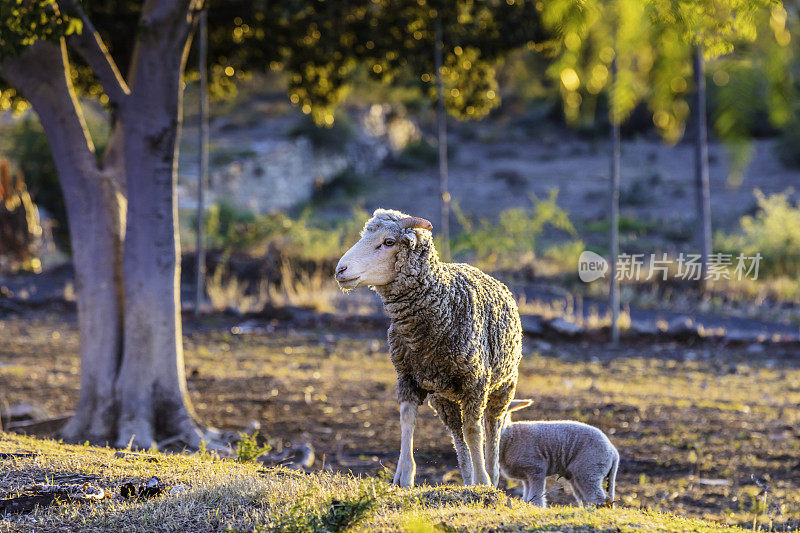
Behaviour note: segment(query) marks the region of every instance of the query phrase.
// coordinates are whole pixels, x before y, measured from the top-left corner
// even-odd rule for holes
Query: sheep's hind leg
[[[402,402],[400,408],[401,434],[401,450],[396,472],[393,481],[393,483],[402,487],[410,487],[414,485],[415,469],[415,464],[413,456],[413,436],[417,415],[418,405],[413,402]]]
[[[473,484],[483,484],[491,486],[492,482],[486,470],[484,459],[483,441],[484,435],[483,435],[481,419],[483,414],[484,401],[465,400],[465,402],[462,406],[462,417],[463,433],[464,439],[469,449],[473,467]]]
[[[512,386],[496,391],[489,396],[483,419],[485,434],[485,458],[487,470],[491,479],[492,485],[496,487],[499,481],[499,459],[500,427],[508,405],[514,394],[515,387]]]
[[[472,485],[473,470],[469,450],[464,440],[462,427],[461,414],[461,409],[458,403],[452,401],[437,395],[434,395],[429,398],[429,403],[435,410],[451,434],[453,442],[457,455],[459,467],[461,471],[463,483],[466,485]]]

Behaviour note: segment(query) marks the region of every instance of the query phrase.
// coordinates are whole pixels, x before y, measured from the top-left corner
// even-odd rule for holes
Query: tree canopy
[[[233,39],[225,41],[221,38],[226,29],[223,18],[229,16],[230,6],[217,10],[213,2],[209,12],[214,46],[222,42],[225,50],[217,49],[230,63],[224,68],[230,73],[244,71],[256,64],[265,68],[282,69],[287,73],[289,99],[305,113],[311,114],[319,124],[332,125],[334,108],[344,99],[359,79],[359,66],[373,81],[392,82],[417,87],[431,98],[435,98],[435,73],[434,56],[436,19],[442,25],[445,86],[448,112],[460,118],[479,118],[499,104],[496,75],[496,65],[508,51],[542,38],[539,10],[531,0],[475,0],[456,2],[429,0],[352,0],[340,2],[285,0],[278,2],[255,2],[252,9],[242,9],[233,19]]]
[[[619,121],[628,116],[639,102],[645,101],[653,114],[653,123],[666,140],[676,142],[681,136],[690,110],[686,101],[690,86],[692,53],[698,46],[707,58],[715,58],[733,51],[735,46],[752,42],[770,26],[777,42],[787,42],[785,30],[786,12],[781,3],[773,0],[704,0],[696,2],[677,2],[673,0],[590,0],[583,2],[568,0],[554,0],[544,3],[543,22],[557,36],[552,42],[552,52],[555,57],[548,74],[560,82],[566,116],[574,121],[579,115],[583,101],[594,102],[602,91],[609,89],[611,119]],[[614,59],[619,73],[615,86],[611,88],[610,67]]]
[[[321,124],[331,125],[335,107],[342,102],[360,78],[359,68],[375,81],[401,83],[418,88],[433,100],[435,96],[434,37],[437,18],[442,26],[446,104],[451,115],[465,119],[482,117],[500,103],[495,68],[508,51],[544,39],[540,18],[542,4],[527,0],[473,0],[458,2],[435,0],[349,0],[345,1],[261,0],[212,0],[208,1],[210,90],[213,96],[222,97],[234,90],[236,81],[256,71],[277,70],[285,71],[290,101]],[[8,22],[12,35],[0,38],[0,53],[15,54],[36,39],[57,39],[81,30],[81,22],[67,6],[54,0],[16,0],[0,8],[0,19]],[[117,65],[124,70],[130,63],[141,11],[141,2],[130,0],[83,0],[80,4],[97,29]],[[85,94],[97,96],[106,105],[108,101],[92,72],[78,60],[74,64],[76,86]],[[12,89],[4,88],[0,102],[3,109],[22,103]]]

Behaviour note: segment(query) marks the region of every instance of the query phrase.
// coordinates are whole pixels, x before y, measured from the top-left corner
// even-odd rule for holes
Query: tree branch
[[[198,9],[198,4],[201,8],[204,0],[150,0],[146,2],[142,12],[142,22],[148,25],[153,25],[170,24],[174,22],[183,23],[187,23],[191,21],[190,11]]]
[[[69,43],[87,63],[96,75],[111,103],[119,107],[130,93],[129,87],[120,72],[114,60],[108,51],[101,37],[84,11],[76,0],[59,0],[58,4],[64,12],[76,14],[81,20],[83,24],[83,31],[68,38]]]
[[[96,176],[98,168],[93,145],[83,114],[72,86],[66,52],[66,45],[63,39],[58,43],[38,41],[26,49],[21,55],[6,60],[0,66],[3,78],[20,92],[31,105],[39,117],[46,134],[62,182],[76,178],[87,179],[91,176]]]
[[[195,30],[199,22],[200,15],[206,7],[206,2],[203,0],[193,0],[188,8],[185,22],[183,25],[181,39],[182,37],[184,43]]]

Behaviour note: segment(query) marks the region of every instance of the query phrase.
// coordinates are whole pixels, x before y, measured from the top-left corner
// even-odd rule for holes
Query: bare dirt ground
[[[532,397],[536,403],[523,416],[532,419],[578,419],[599,427],[608,433],[623,457],[617,484],[619,500],[623,506],[646,507],[749,526],[758,515],[760,523],[772,520],[776,528],[800,526],[800,365],[797,345],[763,345],[763,351],[704,342],[688,345],[669,342],[626,343],[616,349],[595,340],[568,342],[527,339],[517,397]],[[246,334],[236,334],[243,319],[211,315],[198,322],[185,319],[186,362],[190,394],[199,419],[206,425],[240,430],[253,421],[260,421],[262,437],[277,448],[289,443],[310,442],[318,457],[314,467],[368,474],[394,468],[399,446],[395,375],[386,354],[385,331],[354,326],[297,329],[292,323],[250,319]],[[3,404],[34,403],[54,414],[71,409],[77,398],[79,383],[78,341],[73,312],[42,310],[0,317],[0,400]],[[431,484],[460,480],[449,438],[431,409],[423,407],[416,437],[418,481]],[[558,489],[549,496],[554,503],[570,503],[570,498]],[[752,476],[767,488],[766,500]]]

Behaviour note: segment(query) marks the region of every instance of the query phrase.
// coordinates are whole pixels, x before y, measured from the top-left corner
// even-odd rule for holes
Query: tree
[[[378,30],[372,39],[375,45],[364,54],[364,58],[378,78],[388,82],[406,79],[413,79],[429,97],[436,110],[441,217],[442,255],[448,261],[450,256],[450,239],[449,222],[451,197],[448,184],[447,113],[463,120],[482,118],[500,103],[496,72],[497,65],[508,52],[524,45],[531,45],[544,37],[535,2],[525,0],[504,2],[481,1],[469,2],[449,2],[433,0],[386,2],[380,16],[380,23],[370,25]],[[379,28],[393,28],[388,33]]]
[[[75,269],[81,344],[81,392],[75,415],[64,429],[64,437],[150,447],[160,438],[178,435],[195,446],[204,436],[193,419],[184,377],[177,284],[179,259],[175,228],[176,147],[181,123],[182,76],[195,22],[202,0],[145,0],[139,8],[130,46],[130,66],[125,77],[81,4],[74,0],[15,0],[0,7],[0,19],[5,28],[0,46],[0,76],[35,109],[49,141],[65,198]],[[79,55],[85,71],[97,79],[114,117],[113,133],[105,154],[98,160],[72,80],[74,70],[70,52]]]
[[[704,290],[709,258],[712,251],[712,236],[708,146],[706,80],[705,65],[707,58],[732,52],[735,43],[745,40],[755,40],[756,35],[755,14],[770,4],[765,0],[705,0],[700,2],[680,3],[672,7],[680,24],[681,38],[691,49],[691,59],[695,91],[694,107],[695,143],[695,177],[697,228],[697,239],[701,253],[700,287]],[[661,7],[656,3],[657,10]]]
[[[682,136],[689,108],[686,102],[687,78],[694,67],[697,88],[696,97],[698,142],[696,155],[699,225],[704,259],[710,254],[710,219],[707,153],[702,69],[704,57],[711,57],[730,52],[737,41],[754,39],[756,32],[755,18],[771,3],[766,0],[709,0],[701,2],[675,2],[671,0],[596,0],[581,2],[556,0],[545,3],[542,18],[546,27],[555,33],[553,48],[556,57],[548,72],[559,81],[567,119],[578,119],[583,100],[595,100],[604,89],[609,92],[609,120],[613,127],[628,116],[638,102],[645,101],[653,114],[654,125],[668,142],[676,142]],[[615,218],[615,200],[618,163],[612,163],[611,218]],[[618,299],[613,280],[610,295],[612,317],[617,315]],[[610,243],[618,242],[616,225],[612,222]],[[612,160],[619,157],[612,135]],[[618,336],[616,321],[612,320],[612,338]],[[609,77],[609,66],[613,63],[616,75]]]
[[[206,275],[206,259],[204,233],[205,201],[205,189],[208,181],[209,147],[209,139],[207,69],[207,49],[208,45],[207,12],[203,12],[200,16],[199,27],[198,67],[199,79],[199,107],[198,111],[199,133],[198,189],[196,221],[196,273],[194,311],[196,317],[200,314],[205,291]]]
[[[646,14],[642,3],[635,0],[617,0],[577,3],[566,0],[557,0],[545,5],[543,17],[546,26],[552,28],[556,36],[552,44],[556,57],[548,71],[559,82],[566,116],[569,120],[577,119],[585,96],[596,98],[604,89],[608,90],[609,104],[610,150],[609,208],[610,230],[610,262],[609,307],[611,315],[611,339],[615,344],[619,339],[619,286],[617,276],[616,263],[619,252],[619,198],[621,155],[620,140],[620,125],[645,93],[647,69],[643,68],[651,62],[652,49],[649,45],[645,21]],[[584,96],[580,91],[583,85]]]

